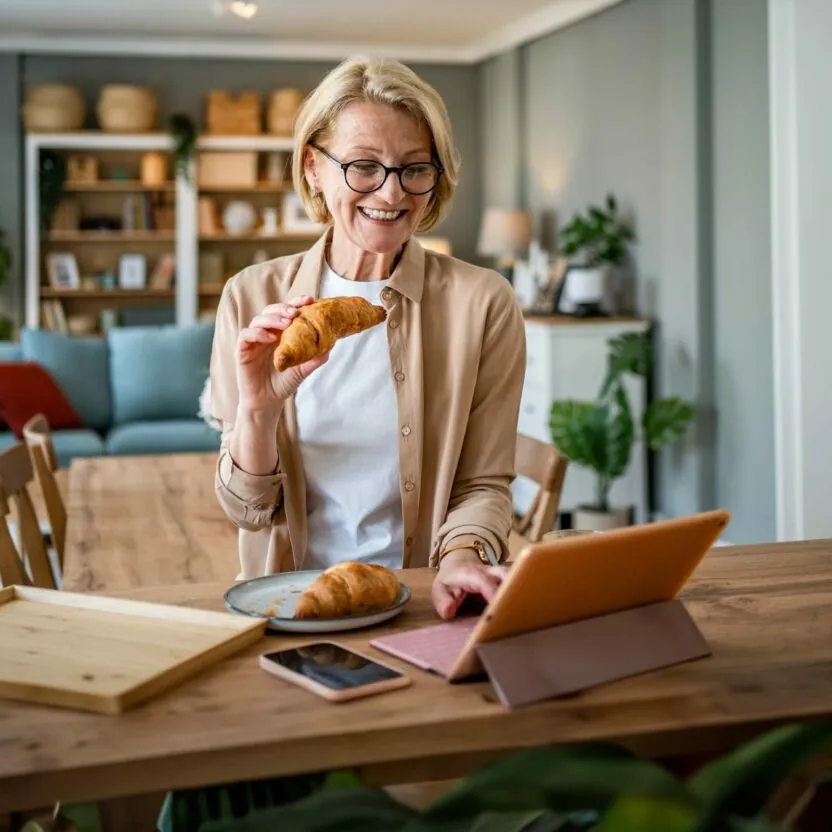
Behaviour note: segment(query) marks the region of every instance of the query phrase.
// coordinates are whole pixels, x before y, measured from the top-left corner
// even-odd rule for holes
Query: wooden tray
[[[109,714],[118,714],[168,689],[263,637],[266,621],[196,609],[28,587],[12,586],[0,590],[0,696]]]

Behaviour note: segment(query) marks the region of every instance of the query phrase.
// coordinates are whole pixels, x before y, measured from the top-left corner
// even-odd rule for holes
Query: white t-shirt
[[[298,434],[307,488],[308,548],[301,569],[322,569],[345,560],[361,560],[397,569],[402,567],[403,525],[399,477],[399,447],[397,402],[389,357],[386,328],[383,324],[337,341],[327,362],[302,382],[296,395]],[[377,305],[386,281],[354,281],[341,278],[327,266],[320,289],[320,297],[360,296]]]

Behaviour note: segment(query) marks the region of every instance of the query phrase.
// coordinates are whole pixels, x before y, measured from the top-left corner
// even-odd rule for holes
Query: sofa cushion
[[[24,360],[37,362],[50,373],[79,414],[85,427],[103,430],[109,427],[112,413],[109,380],[109,360],[106,340],[102,338],[73,336],[40,330],[23,329],[21,333],[21,344]]]
[[[91,429],[82,429],[78,430],[61,430],[52,432],[53,441],[60,468],[67,468],[73,458],[102,456],[106,454],[106,448],[105,443],[101,435]]]
[[[58,461],[60,468],[67,468],[73,458],[82,457],[100,456],[106,453],[105,445],[100,435],[94,431],[87,429],[55,430],[52,435]],[[0,432],[0,451],[4,450],[19,440],[12,432]]]
[[[161,326],[112,328],[109,332],[111,388],[113,392],[113,424],[119,425],[150,420],[193,419],[199,411],[199,397],[209,370],[214,328],[213,321],[187,327]]]
[[[23,353],[19,344],[15,342],[5,341],[0,341],[0,362],[14,362],[23,360]]]
[[[220,434],[198,419],[174,419],[131,423],[120,425],[112,429],[108,435],[106,443],[108,453],[112,455],[140,455],[191,452],[205,452],[218,450],[220,446]]]
[[[34,362],[0,362],[0,418],[5,426],[22,439],[24,427],[30,418],[38,414],[44,414],[52,430],[84,427],[80,417],[50,374],[41,366]]]

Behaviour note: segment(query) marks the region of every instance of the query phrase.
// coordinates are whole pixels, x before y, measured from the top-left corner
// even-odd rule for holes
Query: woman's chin
[[[395,253],[408,241],[412,234],[411,228],[402,224],[388,227],[378,226],[363,229],[358,237],[361,242],[361,247],[366,251],[381,255]]]

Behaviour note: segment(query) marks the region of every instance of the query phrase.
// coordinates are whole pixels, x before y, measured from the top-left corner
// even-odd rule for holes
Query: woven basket
[[[154,129],[158,107],[155,93],[150,88],[122,85],[108,85],[102,88],[96,110],[101,128],[107,132],[132,133],[150,132]]]
[[[40,85],[30,89],[22,109],[23,120],[26,130],[34,132],[55,132],[79,130],[83,127],[86,114],[86,105],[82,93],[77,87],[66,85]]]
[[[293,132],[294,122],[304,97],[302,90],[292,88],[285,88],[273,92],[270,97],[267,114],[267,128],[270,133],[281,136],[291,136]]]

